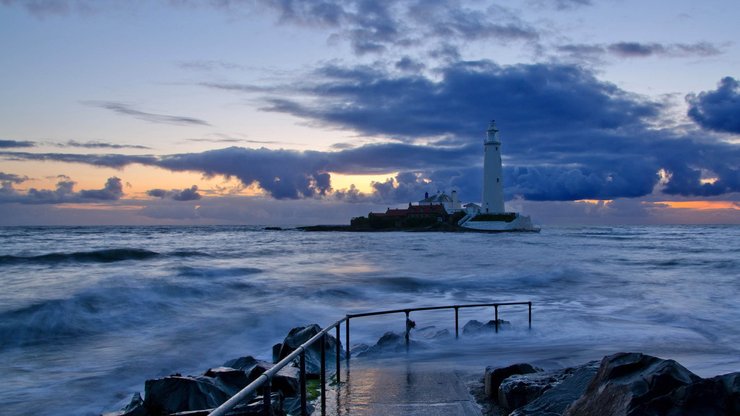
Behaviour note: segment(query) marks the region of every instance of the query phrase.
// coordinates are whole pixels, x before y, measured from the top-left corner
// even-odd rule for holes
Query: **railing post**
[[[347,362],[349,365],[350,355],[350,319],[348,316],[345,322],[345,338],[346,358]]]
[[[300,398],[301,416],[308,416],[307,403],[306,380],[306,368],[305,349],[303,349],[300,354]]]
[[[263,414],[266,416],[271,416],[272,414],[271,388],[271,381],[268,377],[264,384],[263,389]]]
[[[405,344],[407,353],[409,349],[410,337],[410,321],[409,317],[410,311],[406,310],[405,312],[406,320],[405,342]]]
[[[455,315],[455,334],[457,340],[459,337],[459,329],[458,310],[459,310],[458,306],[456,306],[454,307]]]
[[[532,325],[532,301],[528,302],[528,307],[529,329],[531,329]]]
[[[495,311],[495,332],[498,333],[499,327],[498,308],[498,304],[494,305]]]
[[[341,353],[340,332],[340,323],[337,323],[336,328],[336,342],[335,355],[336,369],[335,367],[336,373],[336,378],[337,386],[341,382],[340,367],[340,363],[341,359],[340,357]]]
[[[320,369],[320,382],[321,386],[320,390],[321,394],[321,404],[322,410],[321,414],[324,415],[326,414],[326,356],[326,347],[325,349],[326,334],[323,334],[320,339],[321,346],[320,347],[321,362]]]

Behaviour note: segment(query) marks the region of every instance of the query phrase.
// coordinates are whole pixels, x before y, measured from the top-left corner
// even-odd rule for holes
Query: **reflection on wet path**
[[[444,365],[439,366],[399,359],[389,363],[382,363],[370,361],[354,360],[349,368],[343,366],[341,376],[342,382],[327,392],[327,408],[325,414],[334,416],[347,415],[388,415],[433,416],[437,415],[464,416],[481,415],[480,409],[464,384],[463,379],[467,375]],[[322,414],[318,408],[316,414]]]

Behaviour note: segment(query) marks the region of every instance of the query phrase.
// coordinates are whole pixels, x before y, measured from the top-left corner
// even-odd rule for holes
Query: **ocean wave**
[[[25,264],[52,264],[68,262],[75,263],[109,263],[130,260],[146,260],[162,256],[162,254],[157,252],[144,249],[134,248],[114,248],[89,251],[69,252],[57,252],[31,256],[5,255],[0,256],[0,265]],[[178,250],[165,254],[170,257],[186,258],[191,257],[210,257],[210,255],[201,251],[185,250]]]
[[[48,299],[0,313],[0,351],[7,347],[40,345],[61,342],[72,342],[105,333],[138,328],[144,326],[151,326],[152,316],[161,321],[169,321],[185,310],[189,310],[207,295],[196,287],[169,283],[159,281],[148,284],[122,282],[113,286],[97,286],[89,288],[65,298]]]
[[[257,268],[244,267],[226,268],[197,267],[183,266],[177,268],[177,275],[185,277],[203,277],[207,278],[230,277],[236,277],[254,274],[263,272],[262,270]]]
[[[169,253],[168,252],[168,256],[176,257],[180,257],[184,258],[189,257],[211,257],[211,255],[210,254],[198,251],[184,250],[180,250]]]
[[[160,255],[159,253],[143,249],[125,248],[107,249],[90,251],[66,253],[62,252],[51,253],[33,256],[22,256],[6,255],[0,256],[0,265],[15,264],[50,264],[66,262],[93,263],[106,263],[129,260],[144,260],[156,257]]]

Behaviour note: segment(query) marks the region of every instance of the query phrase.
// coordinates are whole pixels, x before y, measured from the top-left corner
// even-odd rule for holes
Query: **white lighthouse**
[[[530,217],[514,212],[505,212],[504,201],[501,150],[501,142],[495,125],[495,121],[491,121],[484,144],[484,161],[483,198],[481,207],[471,203],[466,205],[466,215],[458,221],[458,225],[462,227],[481,231],[494,232],[517,231],[540,231],[533,225]]]
[[[501,144],[495,124],[492,120],[487,130],[487,136],[484,142],[484,167],[483,190],[483,197],[481,211],[484,214],[497,214],[505,212],[504,204],[503,183],[501,151]]]

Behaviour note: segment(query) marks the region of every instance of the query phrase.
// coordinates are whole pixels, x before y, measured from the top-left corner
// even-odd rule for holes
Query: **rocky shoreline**
[[[488,367],[481,382],[471,390],[487,416],[509,415],[514,416],[592,416],[686,415],[723,416],[740,415],[740,371],[710,378],[701,378],[673,360],[663,359],[639,353],[622,353],[606,356],[600,361],[594,361],[575,367],[552,371],[544,371],[526,363],[515,364],[507,367]]]
[[[546,371],[525,362],[504,367],[486,367],[483,377],[468,386],[481,407],[484,415],[541,416],[565,415],[569,416],[708,415],[740,415],[740,371],[711,378],[701,378],[676,362],[639,353],[618,353],[575,367]],[[177,374],[145,381],[143,397],[137,392],[123,409],[102,416],[158,416],[162,415],[205,416],[322,330],[318,324],[292,328],[282,342],[273,346],[272,362],[261,361],[251,356],[235,358],[195,376]],[[447,329],[440,330],[432,326],[418,329],[411,325],[413,335],[407,348],[405,334],[387,332],[373,345],[355,345],[352,349],[352,357],[373,357],[397,354],[413,349],[424,349],[428,343],[453,337]],[[270,400],[273,416],[300,414],[300,376],[298,366],[294,363],[281,369],[273,379]],[[314,410],[309,401],[315,398],[320,366],[320,344],[315,343],[306,350],[306,375],[308,388],[309,414]],[[265,399],[258,394],[247,403],[237,406],[230,415],[263,415]],[[464,325],[462,334],[475,336],[494,332],[497,325],[493,320],[485,323],[472,320]],[[333,369],[338,341],[341,360],[345,358],[342,343],[327,333],[325,344],[327,372]],[[506,329],[510,323],[499,320],[498,329]]]

